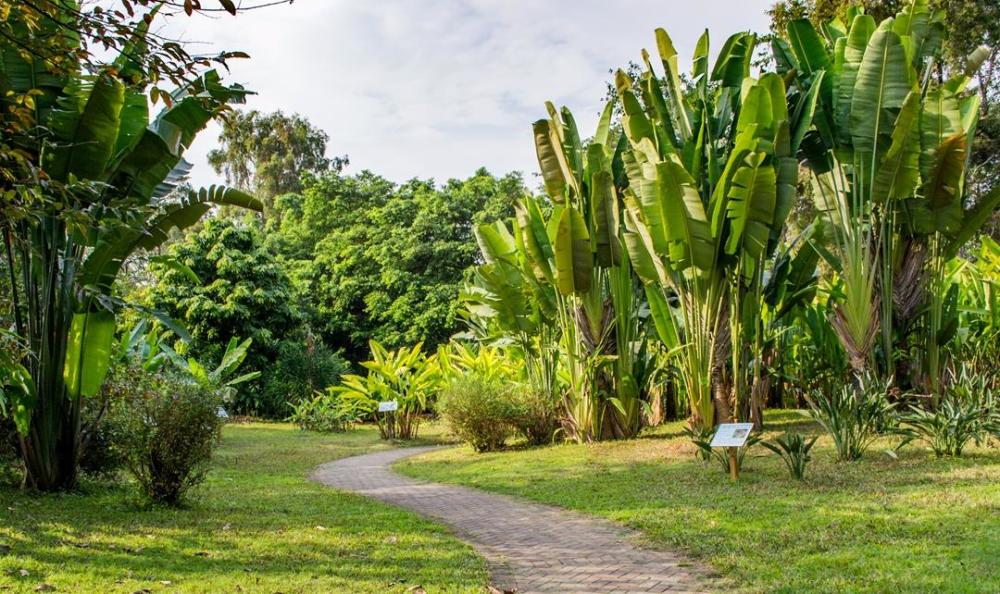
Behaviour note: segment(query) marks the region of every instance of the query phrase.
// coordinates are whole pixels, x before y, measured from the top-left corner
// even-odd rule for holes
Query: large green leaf
[[[896,117],[912,88],[909,63],[902,42],[897,34],[883,27],[874,33],[869,41],[858,73],[851,104],[850,123],[851,135],[855,150],[860,153],[865,164],[888,149],[891,142],[891,135]]]
[[[752,274],[756,262],[764,252],[770,236],[776,202],[776,174],[774,168],[765,163],[766,154],[756,153],[748,156],[743,165],[734,174],[730,188],[727,214],[730,224],[726,252],[732,255],[742,254],[745,260],[744,270]]]
[[[935,163],[924,185],[924,196],[929,206],[935,215],[935,229],[951,235],[959,231],[963,212],[960,192],[966,159],[965,133],[959,133],[948,138],[940,145],[935,158]]]
[[[680,78],[678,60],[678,54],[671,39],[665,30],[658,27],[655,31],[658,52],[666,74],[667,94],[671,107],[671,111],[679,132],[681,142],[686,142],[692,135],[691,127],[685,104]],[[707,56],[703,55],[703,66],[707,71]],[[703,37],[705,41],[704,51],[707,55],[707,36]],[[695,73],[696,77],[701,73]]]
[[[75,79],[67,88],[59,108],[51,112],[49,126],[54,136],[48,142],[44,166],[49,176],[58,181],[67,182],[72,175],[79,179],[103,181],[106,174],[106,167],[112,155],[119,132],[120,115],[124,101],[124,87],[118,79],[108,75],[100,75],[90,84]]]
[[[474,234],[482,254],[487,263],[491,264],[502,262],[513,266],[517,266],[517,251],[515,238],[511,234],[504,223],[500,221],[492,223],[481,224],[474,229]]]
[[[834,113],[833,119],[837,132],[837,140],[843,144],[848,144],[851,140],[850,117],[857,76],[870,40],[876,29],[876,21],[869,15],[860,15],[854,19],[848,35],[843,44],[843,52],[839,65],[839,69],[832,83]]]
[[[656,165],[657,180],[656,189],[662,209],[666,234],[670,244],[669,248],[670,260],[679,271],[691,266],[704,270],[712,269],[716,254],[716,243],[711,231],[704,205],[692,178],[684,168],[673,159]]]
[[[871,201],[880,204],[889,199],[901,199],[912,195],[919,182],[920,174],[919,168],[920,142],[919,128],[921,104],[919,91],[913,91],[907,98],[897,118],[892,135],[892,143],[877,172],[871,191]]]
[[[788,23],[787,34],[792,50],[799,66],[804,74],[810,74],[825,70],[830,64],[829,56],[822,38],[808,19],[797,19]]]
[[[712,72],[712,82],[718,82],[724,87],[734,88],[738,89],[749,74],[750,67],[753,51],[756,45],[756,35],[749,33],[737,33],[728,38],[721,49]]]
[[[538,120],[533,124],[533,128],[537,157],[547,194],[553,201],[560,202],[564,201],[564,194],[566,186],[566,181],[560,161],[562,153],[560,144],[554,143],[550,128],[550,122],[546,120]]]
[[[590,199],[591,217],[594,236],[594,246],[598,262],[601,266],[608,267],[616,265],[621,261],[621,248],[618,237],[620,224],[618,199],[610,171],[600,171],[593,176]]]
[[[98,311],[74,314],[69,332],[64,370],[64,380],[68,394],[71,398],[95,396],[102,386],[110,365],[115,328],[115,316],[109,311]]]
[[[555,258],[557,287],[562,294],[567,295],[577,292],[585,292],[590,289],[593,263],[589,237],[586,222],[581,214],[572,205],[560,209],[553,246]]]
[[[943,89],[933,89],[927,93],[924,99],[920,122],[920,167],[921,175],[925,180],[932,175],[932,170],[936,164],[939,148],[946,140],[954,135],[964,131],[962,120],[961,105],[955,95]]]

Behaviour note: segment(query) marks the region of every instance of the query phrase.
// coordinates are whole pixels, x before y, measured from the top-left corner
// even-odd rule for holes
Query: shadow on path
[[[441,446],[398,449],[346,458],[322,465],[314,473],[311,479],[334,488],[353,492],[414,511],[450,526],[457,536],[472,544],[488,561],[493,586],[500,590],[521,594],[574,592],[584,594],[682,592],[705,592],[710,588],[702,570],[679,554],[642,548],[633,543],[636,533],[607,521],[569,511],[464,487],[423,482],[396,474],[389,467],[397,460],[433,450]]]

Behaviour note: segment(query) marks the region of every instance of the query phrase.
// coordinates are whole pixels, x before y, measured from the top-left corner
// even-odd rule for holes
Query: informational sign
[[[392,412],[398,410],[398,402],[394,400],[395,401],[388,401],[380,402],[378,410],[380,412]]]
[[[742,447],[746,442],[753,428],[753,423],[734,423],[719,425],[718,429],[711,442],[711,447]]]

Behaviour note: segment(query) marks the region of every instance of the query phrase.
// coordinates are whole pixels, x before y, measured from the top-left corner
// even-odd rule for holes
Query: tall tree
[[[307,173],[318,176],[330,171],[340,172],[348,163],[347,156],[330,158],[326,156],[329,135],[315,127],[305,118],[297,114],[287,115],[280,111],[266,114],[253,110],[229,113],[225,118],[222,131],[219,136],[220,147],[208,153],[208,161],[218,174],[224,175],[228,184],[253,193],[270,205],[275,196],[303,191],[302,176]]]
[[[368,171],[351,177],[331,173],[310,182],[302,195],[286,195],[275,202],[275,211],[281,218],[280,230],[271,237],[287,260],[302,308],[310,314],[312,325],[332,348],[343,349],[351,360],[358,361],[367,355],[368,341],[373,338],[392,348],[421,341],[432,347],[461,329],[457,316],[457,295],[468,268],[479,260],[472,229],[475,224],[511,215],[514,201],[525,192],[521,176],[512,173],[498,179],[482,169],[468,180],[450,180],[440,188],[431,181],[413,180],[398,186]]]
[[[191,336],[191,352],[198,360],[219,361],[226,344],[233,338],[253,340],[241,372],[261,372],[265,377],[239,385],[237,399],[229,405],[237,412],[268,416],[284,416],[287,412],[284,402],[272,403],[263,399],[263,386],[267,379],[266,373],[278,358],[278,346],[283,338],[296,332],[301,327],[301,318],[293,304],[291,283],[281,264],[266,246],[261,232],[249,223],[228,218],[209,219],[200,231],[171,246],[169,255],[195,273],[195,279],[184,268],[154,265],[153,271],[156,282],[150,294],[151,304],[184,324]]]

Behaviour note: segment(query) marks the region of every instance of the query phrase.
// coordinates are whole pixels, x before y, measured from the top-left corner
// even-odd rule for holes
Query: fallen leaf
[[[407,589],[407,592],[411,592],[413,594],[426,594],[426,590],[421,586],[420,585],[416,585],[411,587]]]
[[[327,528],[321,525],[318,525],[314,528],[317,530],[322,531],[326,531],[327,529]]]
[[[225,531],[229,531],[231,528],[232,527],[230,523],[226,523],[226,524],[222,526],[222,530]]]
[[[42,583],[34,588],[35,591],[40,592],[54,591],[57,589],[50,584]]]
[[[28,570],[24,569],[20,569],[18,573],[22,577],[26,577],[30,576],[30,572]]]
[[[172,584],[172,581],[168,580],[160,580],[159,583],[163,585],[168,586]]]

